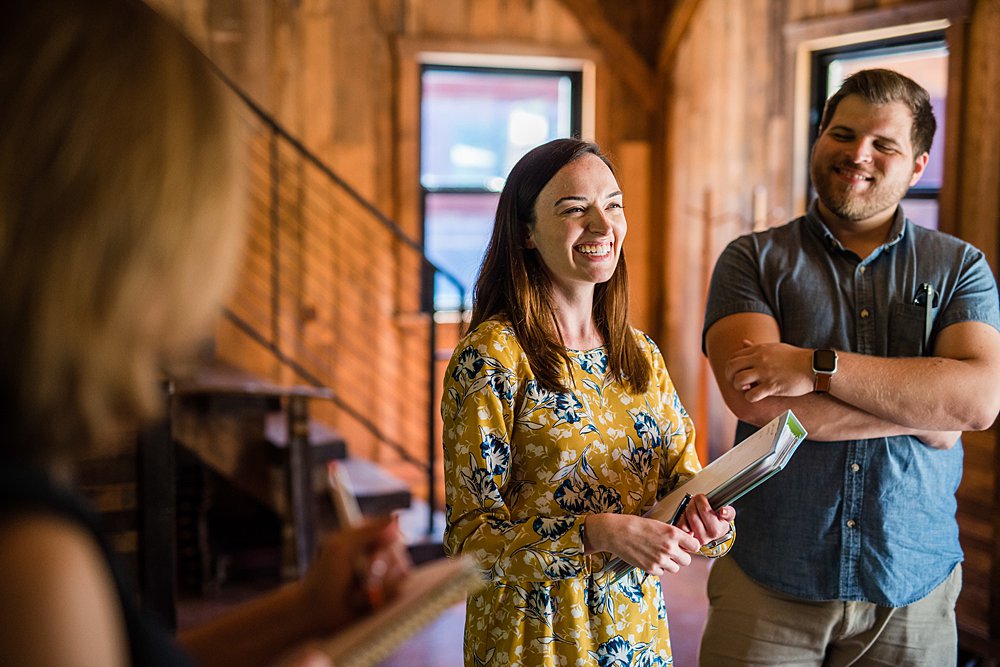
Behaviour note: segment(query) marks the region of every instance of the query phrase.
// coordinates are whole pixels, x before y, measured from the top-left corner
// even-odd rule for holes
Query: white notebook
[[[711,463],[689,480],[679,485],[653,506],[644,516],[669,523],[686,496],[705,494],[714,509],[730,504],[783,469],[801,442],[805,439],[807,432],[791,411],[787,410]],[[619,558],[612,558],[598,576],[611,575],[616,582],[633,567]]]

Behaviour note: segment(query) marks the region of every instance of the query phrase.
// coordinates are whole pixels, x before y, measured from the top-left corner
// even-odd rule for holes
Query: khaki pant
[[[763,587],[749,578],[730,557],[714,561],[708,584],[709,615],[701,646],[700,663],[703,667],[721,667],[751,665],[780,665],[788,667],[905,666],[954,667],[957,657],[957,639],[955,605],[961,586],[961,565],[957,566],[945,581],[924,598],[906,607],[892,608],[864,602],[810,601],[788,596]]]

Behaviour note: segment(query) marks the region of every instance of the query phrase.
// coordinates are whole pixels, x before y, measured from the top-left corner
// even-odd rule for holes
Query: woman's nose
[[[589,218],[588,229],[593,232],[598,233],[603,233],[611,230],[612,226],[611,221],[607,213],[600,209],[595,208]]]

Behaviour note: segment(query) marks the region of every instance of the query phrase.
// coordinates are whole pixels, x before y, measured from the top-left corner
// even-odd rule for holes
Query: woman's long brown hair
[[[569,358],[556,322],[551,300],[552,282],[537,250],[526,248],[525,242],[535,222],[535,203],[540,192],[561,168],[588,153],[597,156],[614,172],[613,166],[596,144],[575,139],[558,139],[537,147],[521,158],[513,168],[500,195],[492,234],[475,287],[470,330],[493,317],[502,316],[509,321],[539,383],[551,391],[567,391],[564,378],[569,376]],[[628,288],[625,255],[623,250],[613,275],[607,282],[596,285],[593,307],[594,320],[606,346],[610,374],[636,394],[646,391],[650,382],[651,368],[632,334],[628,319]]]

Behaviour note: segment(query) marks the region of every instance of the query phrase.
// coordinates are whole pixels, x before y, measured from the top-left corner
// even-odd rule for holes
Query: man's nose
[[[846,150],[853,163],[866,163],[871,161],[872,157],[872,143],[866,139],[858,139],[847,145]]]

